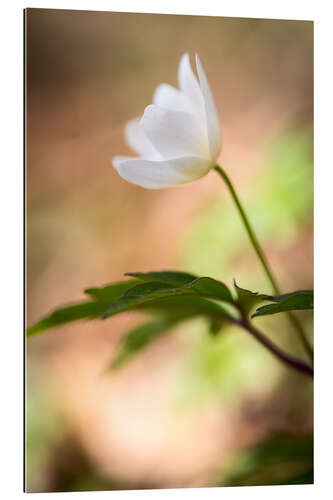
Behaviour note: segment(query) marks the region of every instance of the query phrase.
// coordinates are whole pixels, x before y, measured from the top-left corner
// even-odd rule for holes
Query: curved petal
[[[192,114],[193,112],[191,104],[183,92],[168,84],[163,83],[158,86],[155,91],[153,98],[153,103],[156,105],[170,110],[187,112]]]
[[[144,158],[151,160],[161,159],[161,157],[145,134],[140,122],[140,118],[135,118],[126,123],[125,130],[125,138],[129,146],[137,153]]]
[[[198,81],[193,72],[190,63],[189,56],[186,52],[182,57],[179,64],[178,72],[178,76],[179,86],[191,103],[193,108],[193,112],[200,118],[198,119],[204,119],[205,115],[205,111],[202,93],[201,89],[199,85]]]
[[[204,127],[195,116],[185,112],[168,110],[155,105],[149,105],[145,110],[144,114],[141,120],[142,127],[145,133],[155,147],[164,159],[171,159],[183,156],[198,156],[206,159],[210,158],[207,139]]]
[[[219,123],[217,114],[213,98],[208,81],[199,59],[198,55],[196,53],[196,60],[197,70],[204,100],[206,116],[207,128],[210,151],[212,159],[216,160],[220,152],[221,146],[221,135]]]
[[[183,157],[172,160],[164,161],[151,161],[140,159],[129,159],[122,162],[116,167],[119,174],[125,180],[145,188],[156,189],[174,186],[193,181],[205,175],[209,170],[211,163],[207,160],[196,157]]]
[[[125,162],[124,161],[136,159],[137,158],[130,157],[120,156],[116,156],[112,158],[112,164],[117,170],[121,163]]]

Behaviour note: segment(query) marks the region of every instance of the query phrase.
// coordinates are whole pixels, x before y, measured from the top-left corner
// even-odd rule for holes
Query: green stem
[[[247,216],[242,206],[231,182],[225,171],[217,164],[214,168],[224,181],[229,191],[236,206],[243,223],[253,247],[264,269],[266,275],[271,284],[273,290],[276,295],[280,295],[280,291],[276,281],[273,276],[272,272],[261,248],[257,238],[253,231]],[[301,325],[296,317],[291,312],[287,312],[289,319],[298,333],[300,340],[311,360],[313,360],[313,354],[312,349],[308,341]]]

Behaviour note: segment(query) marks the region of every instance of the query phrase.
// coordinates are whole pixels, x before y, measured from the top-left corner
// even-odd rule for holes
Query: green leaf
[[[109,306],[110,302],[114,301],[137,282],[137,280],[127,280],[129,281],[117,282],[101,288],[94,288],[88,289],[84,292],[91,296],[94,300],[63,306],[52,312],[47,316],[43,318],[34,325],[28,328],[27,329],[27,336],[31,336],[42,332],[48,329],[71,322],[86,319],[91,319],[99,317],[104,313]]]
[[[267,299],[275,303],[263,306],[257,309],[255,313],[251,316],[254,317],[275,314],[281,312],[296,310],[300,310],[313,309],[313,290],[302,290],[277,296],[273,296]]]
[[[163,319],[143,324],[136,327],[128,332],[121,341],[117,354],[111,365],[111,370],[117,369],[120,367],[136,354],[143,349],[149,344],[155,340],[161,335],[173,327],[177,321]]]
[[[202,277],[196,279],[190,283],[181,288],[185,290],[189,289],[206,298],[210,298],[215,300],[219,300],[234,304],[233,298],[229,290],[225,284],[212,278],[206,277]]]
[[[134,277],[140,280],[145,281],[155,281],[168,283],[170,285],[176,287],[182,286],[191,282],[198,277],[194,275],[189,273],[184,272],[172,271],[153,271],[155,272],[139,273],[141,272],[135,273],[127,273],[124,275]]]
[[[190,273],[171,271],[161,271],[159,272],[137,273],[126,273],[127,276],[131,276],[144,281],[155,281],[168,284],[172,287],[179,288],[187,287],[190,289],[207,298],[211,298],[228,302],[233,303],[233,299],[229,290],[225,284],[210,277],[198,277]]]
[[[164,297],[170,297],[180,295],[198,295],[207,298],[212,298],[216,300],[223,300],[230,303],[234,303],[232,297],[227,287],[222,283],[210,278],[205,277],[193,279],[193,281],[177,288],[165,282],[156,281],[143,283],[135,285],[127,290],[119,299],[115,301],[107,311],[103,315],[102,320],[119,312],[129,310],[134,308],[141,304],[154,301]]]
[[[106,304],[101,302],[81,302],[83,303],[73,304],[60,308],[54,311],[49,315],[39,321],[34,325],[28,328],[27,329],[27,336],[31,336],[53,327],[59,326],[63,324],[79,320],[99,317],[105,310],[108,306],[109,303]]]
[[[313,308],[313,298],[314,294],[313,290],[300,290],[280,295],[276,296],[269,296],[270,301],[279,303],[280,302],[284,302],[288,299],[295,297],[297,297],[300,301],[304,301],[304,303],[310,307],[306,307],[308,308]]]
[[[165,317],[173,318],[186,318],[198,316],[203,316],[213,319],[223,319],[230,320],[228,313],[220,306],[194,294],[195,292],[188,291],[188,295],[184,292],[173,292],[174,288],[165,283],[154,282],[146,283],[135,280],[129,280],[124,282],[118,282],[99,288],[90,288],[84,291],[91,296],[92,300],[60,307],[27,329],[27,335],[31,336],[42,332],[48,329],[79,320],[98,318],[109,309],[111,304],[122,298],[121,302],[110,315],[116,314],[126,310],[139,310],[157,313]],[[148,296],[155,292],[153,303],[148,301],[152,298]],[[130,294],[123,296],[126,292],[131,290]],[[150,299],[145,302],[145,298]]]
[[[212,320],[232,320],[231,316],[220,306],[215,303],[204,299],[214,299],[233,304],[233,299],[229,290],[223,283],[208,277],[198,278],[188,273],[168,271],[146,273],[130,273],[137,278],[122,282],[118,282],[98,288],[89,288],[84,291],[92,300],[60,307],[31,327],[27,329],[27,336],[34,335],[50,328],[74,321],[99,317],[105,318],[125,311],[138,310],[154,311],[170,318],[182,318],[203,315]],[[183,299],[179,300],[182,295]]]
[[[109,307],[102,317],[103,320],[118,313],[124,311],[133,309],[146,302],[154,300],[156,298],[172,295],[176,293],[173,287],[165,283],[161,283],[157,281],[152,281],[154,282],[140,283],[130,288]]]
[[[137,306],[138,310],[148,311],[166,315],[166,316],[174,318],[175,317],[186,318],[200,316],[204,316],[213,319],[230,321],[232,319],[230,316],[220,305],[195,295],[176,295],[168,297],[160,297],[151,302],[144,303]]]
[[[123,294],[128,289],[136,284],[140,281],[133,279],[131,280],[117,282],[103,286],[103,287],[88,288],[84,290],[85,293],[93,298],[94,300],[113,301]]]
[[[237,285],[236,281],[234,281],[234,286],[237,294],[238,300],[243,312],[248,315],[253,307],[264,300],[268,300],[269,296],[255,292],[250,291],[242,288]]]

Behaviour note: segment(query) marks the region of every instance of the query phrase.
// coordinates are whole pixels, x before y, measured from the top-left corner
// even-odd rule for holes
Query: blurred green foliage
[[[222,486],[249,486],[307,484],[313,484],[313,436],[311,435],[297,437],[289,436],[278,436],[272,437],[237,453],[231,461],[228,469],[223,473]]]
[[[261,391],[272,389],[278,384],[278,377],[284,369],[270,354],[243,331],[236,327],[225,327],[220,334],[213,337],[207,332],[207,328],[202,320],[195,320],[184,326],[181,333],[182,342],[187,346],[180,372],[172,384],[172,399],[176,407],[181,411],[188,411],[194,407],[199,407],[212,399],[218,399],[230,408],[237,406],[241,398],[255,393],[259,387]]]
[[[28,395],[26,407],[26,467],[27,487],[28,491],[44,491],[44,490],[49,479],[48,475],[49,461],[54,449],[61,439],[66,428],[66,426],[58,410],[54,397],[50,397],[52,390],[44,388],[41,383],[37,383],[39,391]]]
[[[247,193],[245,206],[252,224],[261,242],[279,246],[291,244],[305,225],[312,223],[313,192],[313,155],[312,134],[291,130],[267,144],[266,167],[256,174],[255,182],[249,183],[251,190]],[[203,274],[218,277],[230,276],[234,259],[247,248],[252,251],[238,215],[228,196],[221,196],[221,198],[204,207],[195,218],[184,242],[181,257],[182,267]],[[251,278],[252,288],[264,289],[267,285],[264,279],[259,265],[255,262],[251,269],[237,271],[237,280],[242,283]],[[221,182],[221,191],[225,188]],[[244,198],[240,192],[240,199]]]

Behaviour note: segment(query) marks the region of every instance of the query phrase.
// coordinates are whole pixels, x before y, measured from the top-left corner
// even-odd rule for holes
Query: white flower
[[[188,54],[184,54],[181,59],[178,71],[179,90],[167,84],[162,84],[157,87],[153,97],[153,104],[147,106],[141,119],[134,119],[128,122],[125,129],[125,136],[129,146],[141,157],[135,158],[118,156],[113,158],[113,164],[122,178],[130,182],[146,188],[155,189],[173,186],[193,181],[205,175],[215,164],[221,148],[221,137],[218,119],[213,99],[207,79],[197,54],[196,63],[199,83],[192,70]]]

